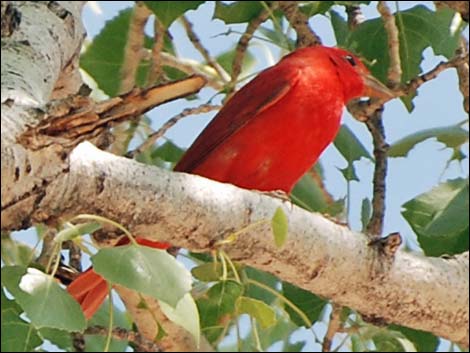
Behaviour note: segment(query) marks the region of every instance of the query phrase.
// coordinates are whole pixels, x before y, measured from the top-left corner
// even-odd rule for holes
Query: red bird
[[[222,182],[228,182],[243,188],[265,191],[281,190],[289,194],[295,184],[316,161],[322,152],[333,140],[339,129],[342,111],[346,103],[353,98],[364,96],[392,98],[391,92],[371,75],[357,57],[345,50],[320,46],[315,46],[296,50],[282,59],[278,64],[265,70],[232,97],[200,135],[175,167],[175,171],[192,173]],[[90,269],[84,273],[69,286],[68,290],[81,304],[87,318],[91,317],[106,297],[107,289],[103,279]],[[157,248],[167,248],[168,244],[155,243]]]
[[[222,182],[228,182],[243,188],[265,191],[282,190],[288,194],[300,178],[316,161],[322,152],[334,139],[339,129],[342,111],[346,103],[353,98],[364,96],[391,97],[390,91],[371,75],[357,57],[345,50],[321,46],[316,46],[296,50],[282,59],[278,64],[265,70],[234,95],[199,136],[173,170],[196,174]]]

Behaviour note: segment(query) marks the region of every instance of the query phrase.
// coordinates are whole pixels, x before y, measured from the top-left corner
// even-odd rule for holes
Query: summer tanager
[[[300,178],[316,161],[322,152],[333,140],[339,129],[342,111],[346,103],[353,98],[364,96],[392,98],[390,91],[373,77],[357,57],[345,50],[320,46],[316,46],[297,50],[286,56],[277,64],[265,70],[240,90],[230,99],[196,140],[176,166],[175,171],[192,173],[222,182],[228,182],[243,188],[270,191],[280,190],[289,193]],[[100,276],[90,270],[79,276],[67,289],[81,304],[87,318],[92,316],[107,295],[107,286]],[[160,248],[168,248],[167,243],[144,244]]]

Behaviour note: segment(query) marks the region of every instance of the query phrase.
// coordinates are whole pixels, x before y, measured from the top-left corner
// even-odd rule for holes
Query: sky
[[[450,179],[468,176],[468,158],[462,163],[453,162],[446,168],[446,164],[452,152],[436,141],[428,140],[414,148],[407,158],[390,158],[387,178],[386,211],[384,234],[399,231],[413,249],[417,249],[414,233],[401,215],[401,205],[416,196],[429,190],[440,182]],[[447,70],[436,79],[422,86],[415,101],[415,109],[410,115],[398,99],[385,104],[384,122],[387,141],[390,144],[412,133],[433,127],[446,126],[459,122],[467,118],[462,106],[462,96],[458,90],[457,77],[454,70]],[[227,36],[221,34],[227,32],[227,26],[221,20],[211,20],[214,2],[206,2],[196,11],[192,11],[188,16],[206,48],[214,56],[231,48],[238,39],[238,33]],[[132,2],[103,1],[97,2],[90,1],[84,8],[83,19],[89,38],[99,33],[106,21],[114,17],[118,11],[131,6]],[[361,200],[365,197],[371,198],[373,165],[370,161],[362,160],[356,164],[360,182],[351,182],[351,197],[350,224],[353,229],[360,230],[360,210]],[[337,198],[344,197],[347,191],[347,185],[338,169],[346,167],[346,163],[333,146],[324,151],[321,161],[325,169],[327,189]],[[188,147],[215,114],[211,113],[186,118],[165,135],[181,147]],[[259,63],[252,69],[255,72],[273,64],[279,60],[279,50],[255,38],[252,42],[252,50]],[[175,22],[170,28],[180,56],[201,61],[201,56],[187,39],[181,25]],[[158,108],[147,114],[152,120],[152,126],[155,130],[170,117],[179,113],[188,105],[181,101],[175,101]],[[329,20],[322,16],[316,16],[311,22],[311,26],[327,46],[335,46],[335,39]],[[345,111],[342,121],[349,126],[372,154],[371,139],[365,125],[355,120]],[[435,57],[431,49],[427,49],[424,54],[425,59],[422,65],[424,72],[430,69],[445,58]],[[366,18],[378,17],[374,6],[364,6],[363,10]],[[395,3],[400,3],[400,10],[415,6],[418,2],[406,2],[388,2],[394,11]],[[204,89],[201,93],[202,100],[206,100],[215,93],[212,89]],[[27,234],[31,238],[31,232],[18,232],[17,237],[24,241]],[[245,25],[229,25],[234,30],[243,32]],[[433,8],[432,2],[419,2]],[[340,6],[334,9],[344,14]],[[199,103],[189,103],[195,106]],[[468,143],[466,149],[468,154]]]

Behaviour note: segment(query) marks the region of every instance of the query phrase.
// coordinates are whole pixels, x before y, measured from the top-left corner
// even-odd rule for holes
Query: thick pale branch
[[[427,331],[467,346],[469,313],[468,302],[469,285],[468,276],[468,255],[452,259],[428,258],[399,251],[394,258],[384,258],[369,245],[366,237],[334,223],[322,217],[258,193],[219,183],[196,176],[168,172],[100,151],[88,143],[82,143],[71,153],[69,173],[49,184],[44,191],[48,196],[38,203],[37,210],[32,216],[35,222],[48,221],[81,213],[96,213],[118,221],[140,236],[167,241],[194,251],[207,251],[230,233],[262,219],[270,220],[278,206],[282,205],[289,218],[289,238],[282,250],[275,247],[268,222],[242,234],[236,242],[226,246],[225,250],[235,259],[243,263],[272,273],[287,281],[367,315],[414,328]],[[2,212],[2,224],[8,224],[11,209]]]

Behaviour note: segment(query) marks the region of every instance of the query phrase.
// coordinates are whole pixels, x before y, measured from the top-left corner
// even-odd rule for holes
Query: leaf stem
[[[120,224],[107,218],[96,215],[88,214],[80,214],[73,218],[76,219],[89,219],[109,224],[121,230],[129,239],[132,244],[137,246],[138,244],[130,232],[124,227]]]
[[[111,293],[112,288],[111,284],[108,283],[109,313],[109,319],[108,332],[106,338],[106,342],[104,347],[103,352],[108,352],[110,347],[111,341],[113,334],[113,329],[114,313],[114,309],[112,295],[112,291]]]

